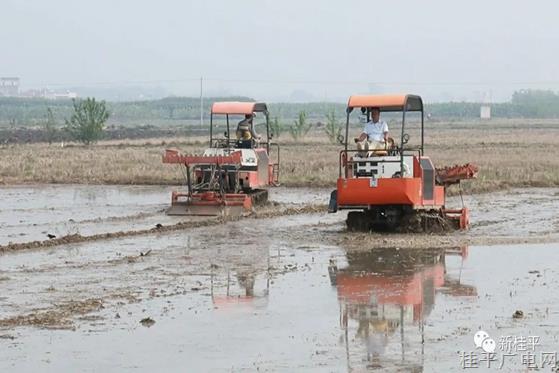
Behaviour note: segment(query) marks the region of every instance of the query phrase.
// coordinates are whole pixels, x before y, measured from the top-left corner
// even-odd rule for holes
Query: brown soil
[[[30,326],[53,329],[73,329],[73,323],[72,318],[78,315],[85,315],[92,312],[98,311],[104,308],[102,300],[98,299],[88,299],[81,301],[70,301],[66,303],[54,306],[52,308],[39,310],[31,313],[3,319],[0,319],[0,328],[11,328],[21,326]]]

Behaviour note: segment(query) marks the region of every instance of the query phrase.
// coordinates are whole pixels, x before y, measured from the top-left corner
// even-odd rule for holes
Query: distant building
[[[41,98],[54,100],[63,99],[73,99],[78,97],[78,93],[69,91],[61,92],[57,92],[44,88],[39,89],[33,89],[22,92],[21,97],[34,98]]]
[[[16,77],[1,77],[0,80],[0,96],[16,97],[19,96],[20,79]]]
[[[20,97],[31,98],[44,98],[48,94],[48,90],[43,88],[44,89],[32,89],[21,92]]]
[[[20,78],[16,77],[0,77],[0,97],[16,97],[37,98],[41,98],[54,100],[63,99],[74,99],[78,97],[78,93],[67,90],[65,91],[54,91],[47,88],[31,89],[20,92]]]
[[[480,108],[480,118],[483,119],[491,119],[491,107],[488,105],[482,105]]]

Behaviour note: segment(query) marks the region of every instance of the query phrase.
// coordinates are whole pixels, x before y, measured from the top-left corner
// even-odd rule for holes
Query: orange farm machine
[[[347,224],[349,230],[368,231],[422,231],[448,227],[467,229],[469,224],[469,211],[462,203],[462,208],[449,210],[446,206],[446,195],[447,187],[452,184],[459,184],[461,180],[475,178],[478,171],[477,167],[471,164],[436,169],[431,160],[424,152],[424,109],[421,97],[416,95],[360,95],[350,97],[347,108],[347,118],[344,137],[339,139],[344,146],[339,155],[339,176],[337,180],[337,189],[331,193],[329,212],[348,209]],[[401,130],[397,134],[400,138],[399,144],[392,138],[387,139],[383,148],[370,151],[349,148],[348,140],[350,117],[354,110],[361,113],[364,122],[369,120],[372,110],[376,109],[392,118],[401,118]],[[413,146],[410,143],[410,134],[409,129],[418,134]],[[414,125],[408,126],[407,120],[411,116],[414,120]]]
[[[203,216],[224,215],[239,215],[251,209],[253,205],[267,202],[268,196],[267,186],[278,185],[280,153],[279,145],[271,142],[272,135],[270,131],[269,114],[265,103],[245,102],[216,102],[211,106],[209,146],[201,155],[185,155],[176,150],[166,150],[163,159],[163,163],[183,165],[187,191],[172,192],[171,208],[166,212],[170,215],[199,215]],[[236,120],[240,119],[245,131],[255,134],[253,119],[256,115],[263,116],[265,121],[265,133],[262,138],[253,136],[237,136],[241,123],[237,126]],[[224,133],[216,134],[219,120],[224,128]],[[271,150],[275,153],[273,161],[270,155]]]

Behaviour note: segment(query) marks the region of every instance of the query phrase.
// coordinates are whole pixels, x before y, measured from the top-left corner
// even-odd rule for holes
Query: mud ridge
[[[155,216],[164,213],[166,209],[160,209],[154,212],[141,212],[136,214],[123,216],[119,216],[99,217],[90,219],[78,220],[70,220],[70,222],[82,224],[87,223],[111,222],[128,221],[136,219],[140,219]]]
[[[48,240],[26,242],[22,243],[11,243],[0,246],[0,253],[5,253],[32,249],[47,248],[62,245],[121,238],[177,231],[194,228],[218,225],[233,221],[237,221],[241,219],[260,219],[303,214],[307,214],[323,212],[327,211],[327,206],[323,205],[305,205],[298,207],[287,207],[281,208],[265,207],[259,210],[255,210],[243,216],[237,217],[225,217],[209,218],[205,220],[193,221],[185,221],[170,225],[138,230],[103,233],[86,236],[78,234],[73,234]]]

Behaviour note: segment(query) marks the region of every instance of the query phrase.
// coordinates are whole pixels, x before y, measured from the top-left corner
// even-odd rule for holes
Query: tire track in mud
[[[73,234],[46,240],[42,240],[20,243],[10,243],[0,246],[0,253],[6,253],[32,249],[47,248],[63,245],[121,238],[154,234],[161,233],[178,231],[188,229],[224,224],[228,222],[237,221],[243,219],[261,219],[303,214],[319,213],[327,211],[327,205],[307,205],[294,207],[274,208],[264,208],[260,210],[255,210],[245,215],[237,217],[224,217],[208,218],[203,220],[185,221],[170,225],[164,225],[147,229],[102,233],[85,236],[78,234]]]
[[[105,223],[114,222],[129,221],[148,218],[153,217],[165,213],[165,209],[164,208],[151,212],[141,212],[136,214],[123,216],[116,216],[100,217],[78,220],[70,219],[61,223],[81,224],[94,223]],[[2,226],[6,228],[21,227],[25,227],[27,224],[9,224]],[[34,211],[29,209],[28,211]],[[13,212],[18,210],[12,210]]]
[[[336,231],[334,236],[326,238],[331,243],[335,243],[351,250],[363,251],[381,247],[412,248],[453,247],[475,245],[488,245],[559,242],[559,235],[499,236],[478,235],[474,232],[454,232],[434,234],[430,233],[359,233],[343,231]],[[193,220],[183,221],[170,225],[136,230],[102,233],[85,236],[78,234],[72,234],[48,240],[42,240],[19,243],[9,243],[5,245],[0,245],[0,254],[34,249],[49,248],[62,245],[73,244],[138,236],[142,236],[197,228],[214,226],[244,219],[262,219],[305,214],[326,213],[327,205],[311,204],[296,206],[287,206],[280,203],[255,210],[245,215],[237,217],[211,217],[201,220]],[[313,240],[324,241],[324,232],[320,232]],[[297,233],[288,232],[292,239],[297,239]],[[307,231],[302,238],[309,240],[309,232]]]
[[[165,209],[163,208],[153,212],[141,212],[136,214],[125,216],[118,216],[100,217],[88,219],[78,220],[71,220],[69,222],[82,224],[87,223],[110,222],[128,221],[131,220],[146,218],[154,216],[165,213]]]

